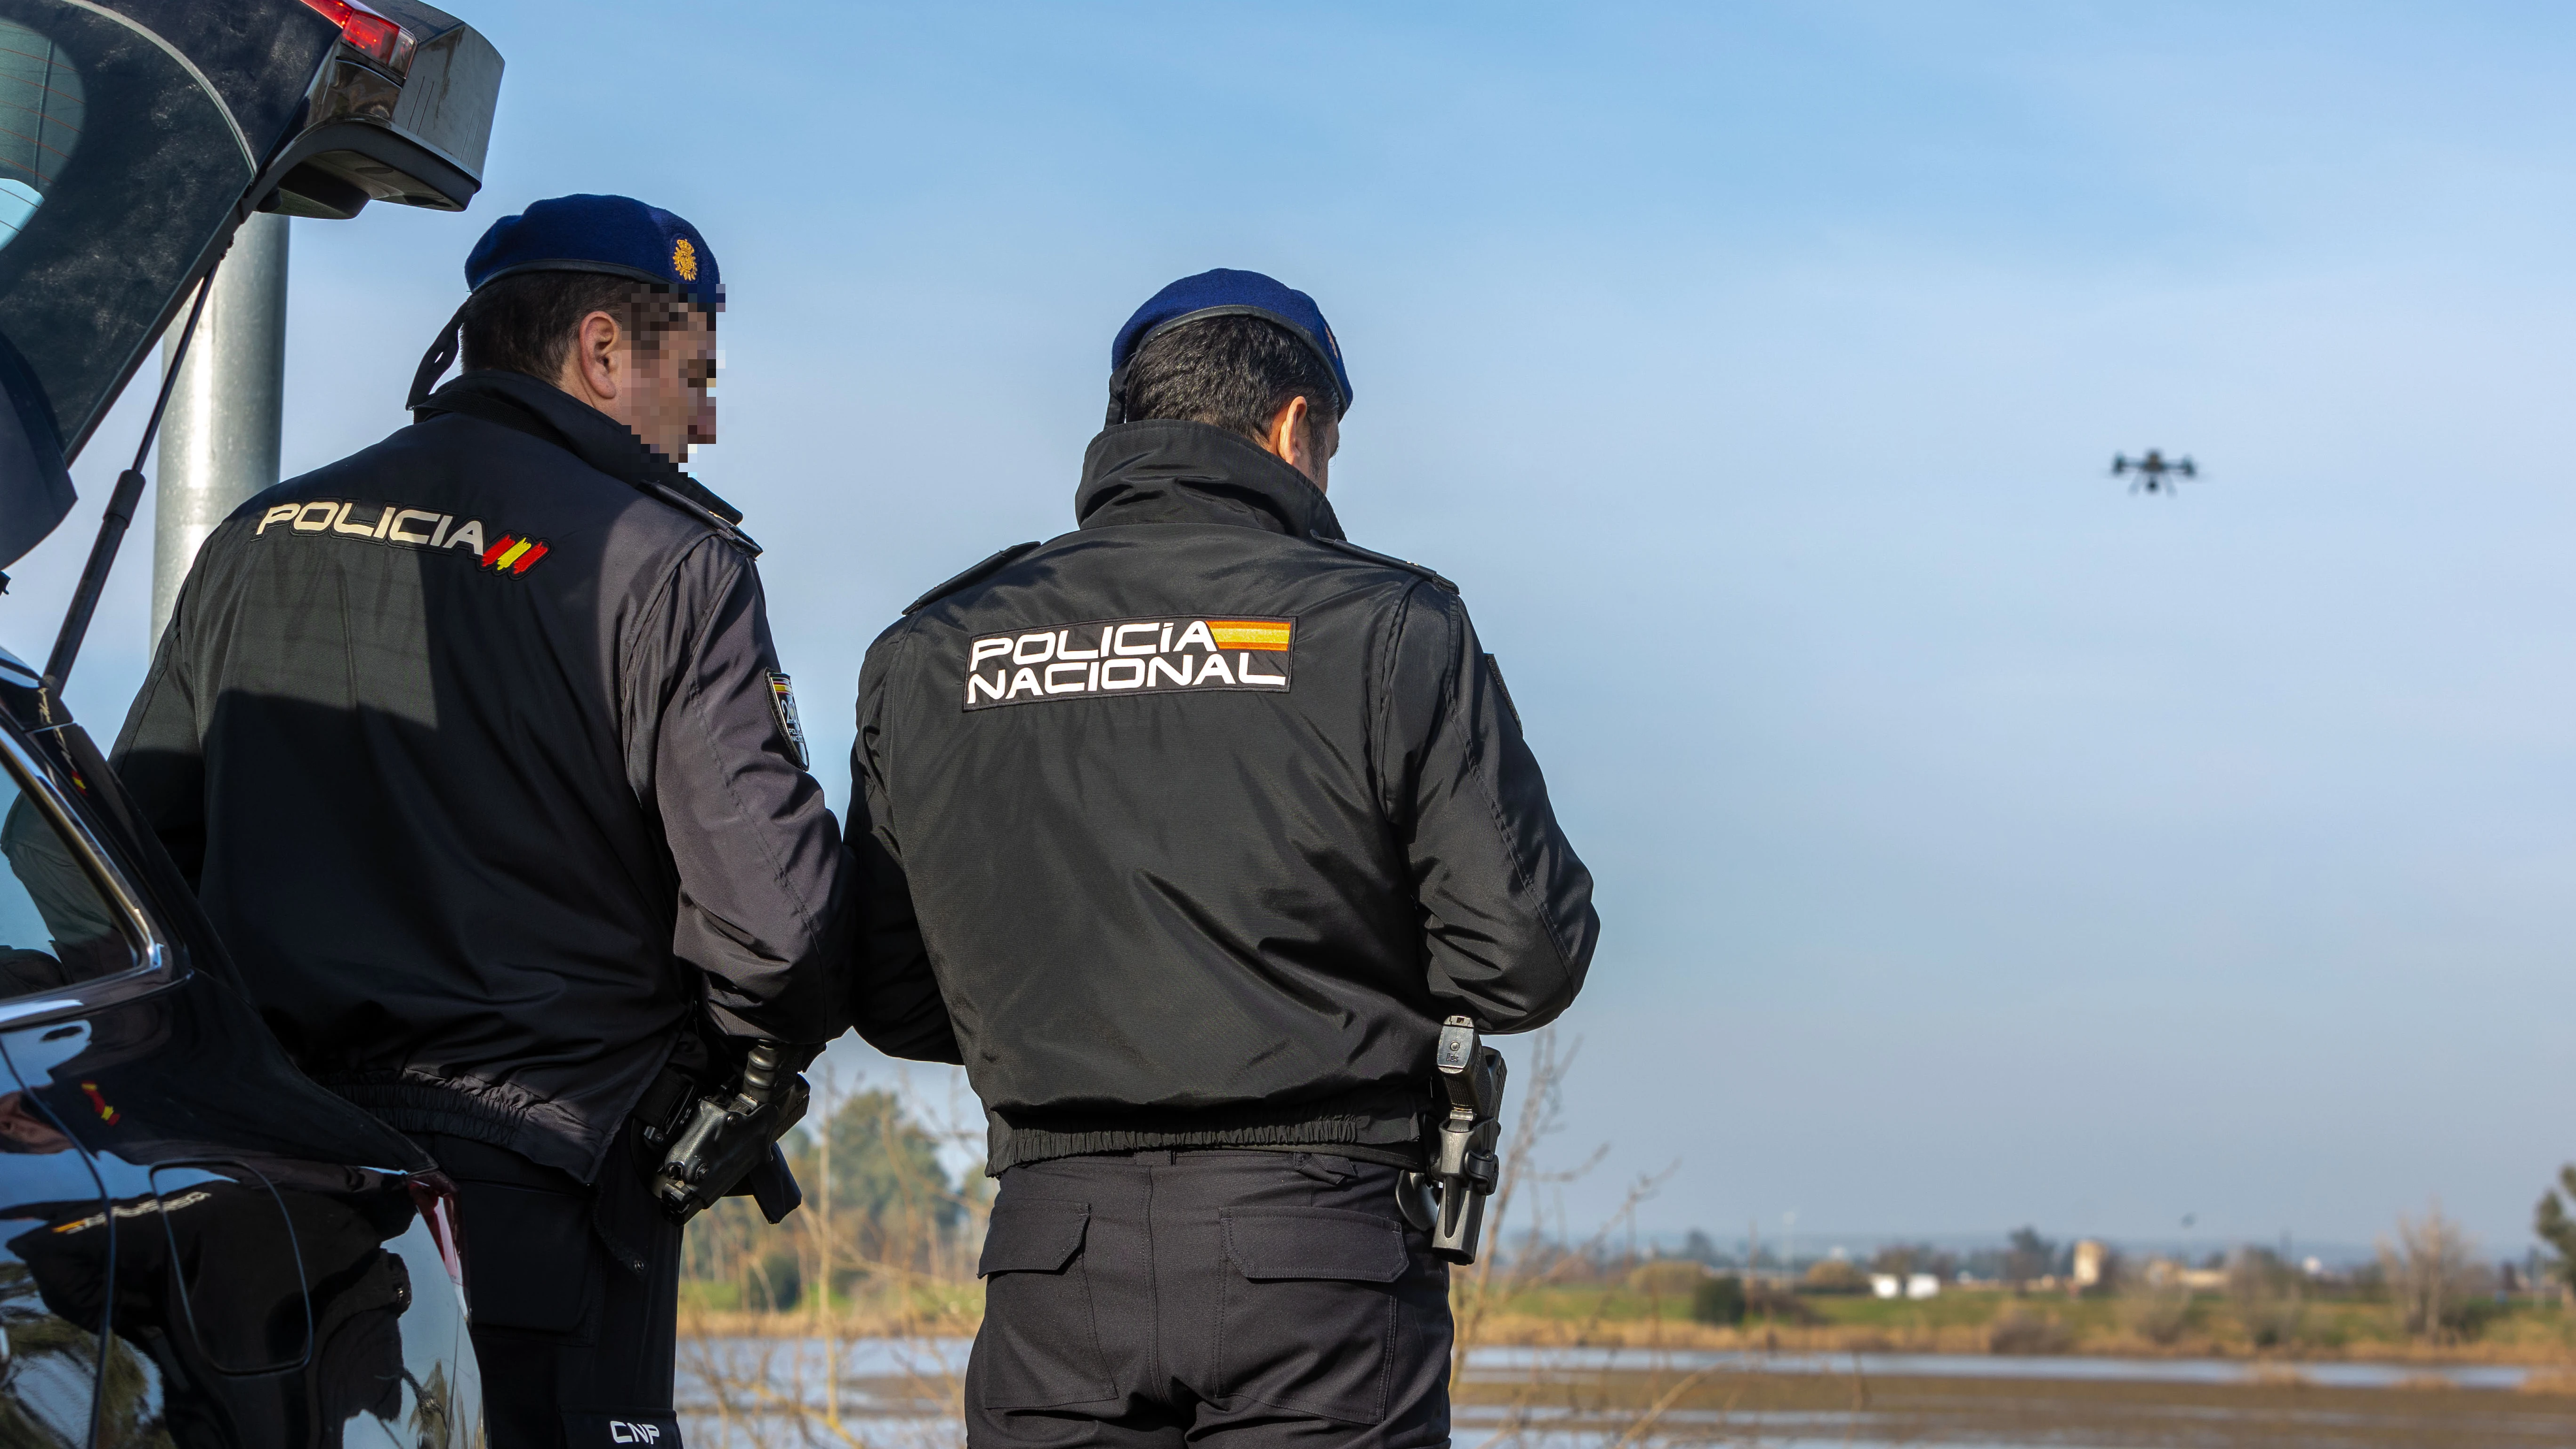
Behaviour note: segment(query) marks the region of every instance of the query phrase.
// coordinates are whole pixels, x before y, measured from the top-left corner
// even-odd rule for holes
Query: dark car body
[[[0,657],[0,788],[10,796],[0,821],[0,1111],[0,1283],[0,1443],[11,1445],[468,1445],[480,1416],[451,1191],[411,1141],[302,1077],[260,1022],[187,888],[149,833],[137,829],[113,774],[79,725],[49,721],[39,679],[15,658]]]
[[[453,1190],[414,1142],[304,1078],[265,1028],[199,904],[46,674],[0,650],[0,1446],[469,1446],[482,1440]],[[0,568],[50,533],[74,502],[67,465],[254,210],[344,218],[372,199],[458,210],[476,187],[501,61],[481,37],[443,13],[400,0],[0,0]],[[77,602],[48,669],[67,673],[87,611]],[[0,619],[24,646],[52,630],[48,618]],[[92,558],[95,574],[123,525],[117,520]]]

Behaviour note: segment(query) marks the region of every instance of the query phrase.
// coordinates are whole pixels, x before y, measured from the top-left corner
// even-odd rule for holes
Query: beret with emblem
[[[1341,408],[1346,412],[1352,400],[1351,384],[1336,340],[1313,298],[1263,273],[1220,268],[1183,278],[1164,287],[1137,310],[1119,331],[1112,344],[1112,392],[1123,399],[1126,365],[1150,339],[1175,327],[1211,316],[1254,315],[1287,329],[1325,363],[1339,391]]]
[[[626,276],[669,287],[708,307],[721,306],[722,290],[716,258],[697,228],[675,214],[624,196],[579,194],[536,201],[519,214],[503,217],[490,227],[465,260],[468,287],[477,289],[498,278],[534,271],[590,272]]]
[[[696,228],[677,215],[624,196],[579,194],[541,200],[492,224],[469,254],[463,270],[470,290],[499,279],[533,271],[614,274],[664,286],[710,309],[721,309],[723,294],[717,260]],[[458,359],[464,308],[460,307],[420,362],[405,406],[416,411],[426,404],[439,378]]]

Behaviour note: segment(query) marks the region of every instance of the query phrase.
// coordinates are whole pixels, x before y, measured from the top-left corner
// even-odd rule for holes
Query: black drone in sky
[[[2116,453],[2111,476],[2133,475],[2130,492],[2169,493],[2177,491],[2176,479],[2197,478],[2195,463],[2187,456],[2168,461],[2157,449],[2148,449],[2143,458],[2133,459]]]

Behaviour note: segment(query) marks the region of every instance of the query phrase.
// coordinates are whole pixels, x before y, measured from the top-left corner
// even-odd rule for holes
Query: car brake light
[[[458,1220],[458,1194],[451,1180],[441,1173],[422,1173],[409,1178],[409,1189],[414,1206],[429,1229],[448,1277],[461,1290],[466,1282]]]
[[[389,18],[351,0],[303,0],[308,7],[340,27],[342,41],[399,78],[406,77],[416,44],[413,36]]]

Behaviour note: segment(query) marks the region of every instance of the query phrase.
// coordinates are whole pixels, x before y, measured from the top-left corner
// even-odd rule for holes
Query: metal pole
[[[154,535],[154,567],[150,646],[156,649],[201,543],[241,502],[279,482],[289,244],[288,217],[259,213],[239,229],[217,277],[195,342],[185,357],[159,438]],[[179,340],[175,329],[164,341],[164,366]]]

